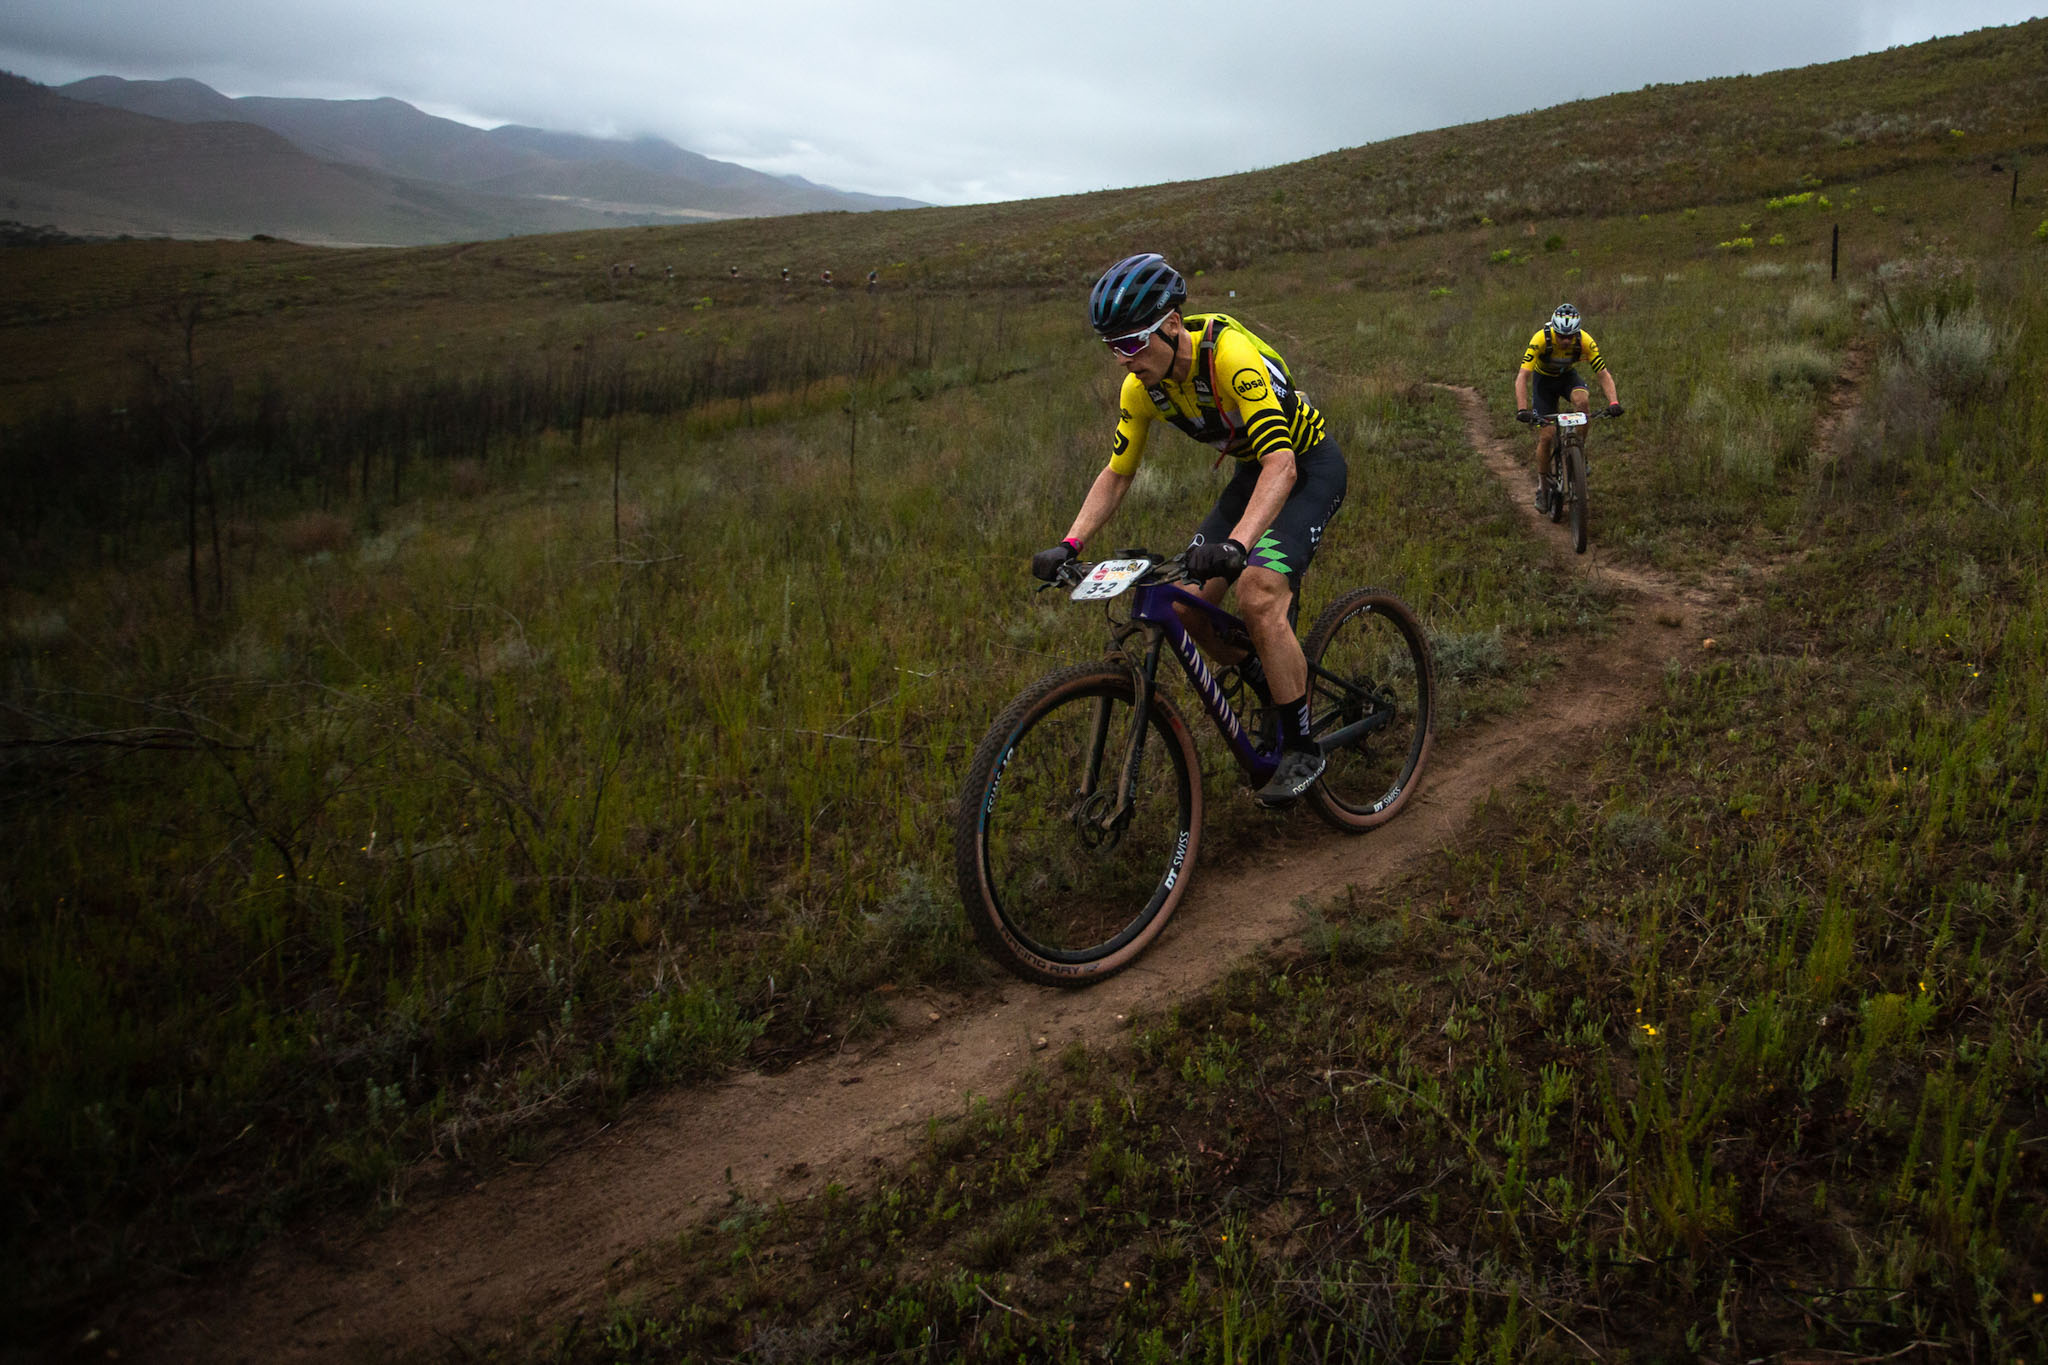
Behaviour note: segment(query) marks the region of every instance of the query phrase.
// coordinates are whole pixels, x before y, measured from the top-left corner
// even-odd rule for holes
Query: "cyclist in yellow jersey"
[[[1184,562],[1208,600],[1219,603],[1234,581],[1256,655],[1225,649],[1199,613],[1183,612],[1183,621],[1203,648],[1225,666],[1236,664],[1273,707],[1279,721],[1283,753],[1273,778],[1256,796],[1267,805],[1285,804],[1306,792],[1323,772],[1324,754],[1309,734],[1307,665],[1292,623],[1301,577],[1344,498],[1348,471],[1338,444],[1326,434],[1322,416],[1295,387],[1285,359],[1236,320],[1220,313],[1182,315],[1186,282],[1161,256],[1148,253],[1127,258],[1105,272],[1090,294],[1090,320],[1124,374],[1109,461],[1096,477],[1063,542],[1032,557],[1034,574],[1049,581],[1110,518],[1120,504],[1144,456],[1153,424],[1163,422],[1237,460],[1233,476],[1194,535]]]
[[[1623,414],[1614,377],[1591,333],[1582,329],[1580,312],[1570,303],[1560,304],[1547,323],[1531,337],[1515,377],[1517,419],[1529,424],[1541,416],[1554,415],[1567,394],[1576,411],[1587,412],[1590,393],[1575,367],[1582,359],[1598,375],[1608,401],[1607,414],[1613,418]],[[1545,424],[1538,431],[1536,510],[1549,514],[1544,476],[1550,470],[1556,428]]]

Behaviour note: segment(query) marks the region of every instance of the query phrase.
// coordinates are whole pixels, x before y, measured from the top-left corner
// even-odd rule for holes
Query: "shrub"
[[[1726,240],[1717,244],[1718,249],[1729,251],[1744,251],[1753,250],[1756,244],[1753,237],[1745,236],[1740,236]]]
[[[619,1033],[614,1052],[625,1074],[652,1082],[716,1076],[738,1061],[765,1029],[765,1020],[746,1017],[732,998],[710,989],[694,987],[650,995],[639,1003]]]
[[[1846,314],[1840,302],[1826,293],[1812,289],[1800,289],[1787,300],[1785,318],[1788,329],[1796,334],[1828,338],[1838,335],[1846,322]]]
[[[1740,368],[1745,378],[1774,390],[1817,388],[1833,381],[1836,372],[1833,362],[1826,352],[1806,342],[1790,342],[1764,348],[1745,357]]]
[[[482,463],[474,458],[463,458],[455,461],[449,466],[448,477],[449,492],[454,496],[465,499],[477,497],[487,491],[488,483]]]
[[[1900,354],[1905,363],[1922,377],[1935,398],[1954,403],[1995,387],[1998,378],[1997,355],[2013,340],[2011,330],[2001,332],[1973,308],[1966,312],[1924,317],[1919,324],[1902,332],[1898,338]]]
[[[1942,319],[1975,309],[1977,293],[1974,275],[1964,263],[1952,257],[1931,255],[1917,259],[1888,261],[1878,268],[1878,306],[1895,346],[1901,334],[1924,318]]]
[[[337,551],[347,546],[352,538],[352,526],[348,520],[329,512],[311,511],[294,516],[280,525],[277,531],[278,543],[290,553],[300,556]]]
[[[1449,677],[1465,680],[1501,675],[1505,670],[1507,661],[1506,650],[1500,626],[1489,630],[1470,632],[1431,632],[1432,650],[1439,673]]]
[[[1667,830],[1663,821],[1650,812],[1631,808],[1621,808],[1609,812],[1604,819],[1604,833],[1609,844],[1628,860],[1650,866],[1664,850],[1667,840]]]
[[[1686,413],[1689,441],[1694,442],[1710,468],[1717,468],[1722,476],[1738,484],[1759,485],[1773,480],[1781,452],[1792,443],[1794,423],[1781,402],[1727,399],[1712,385],[1702,385],[1695,391]]]
[[[1730,423],[1724,432],[1720,445],[1720,464],[1725,474],[1739,483],[1758,485],[1770,482],[1775,473],[1780,435],[1774,415],[1770,410],[1759,408],[1740,413],[1741,419]]]

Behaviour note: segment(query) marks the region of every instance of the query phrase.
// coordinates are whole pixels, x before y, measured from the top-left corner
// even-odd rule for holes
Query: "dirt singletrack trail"
[[[1574,685],[1508,719],[1441,736],[1415,802],[1393,823],[1361,838],[1332,833],[1300,841],[1278,861],[1248,869],[1205,865],[1173,923],[1140,962],[1120,976],[1077,992],[1012,984],[966,1000],[908,990],[891,997],[898,1027],[869,1048],[811,1060],[777,1076],[747,1074],[711,1089],[656,1094],[632,1103],[623,1118],[536,1168],[501,1172],[476,1188],[406,1207],[382,1230],[315,1230],[273,1245],[217,1282],[154,1296],[113,1332],[132,1358],[220,1361],[364,1360],[505,1339],[524,1321],[552,1322],[602,1308],[607,1294],[635,1282],[634,1258],[721,1209],[736,1191],[753,1200],[802,1199],[832,1180],[859,1185],[865,1173],[910,1154],[930,1117],[958,1114],[971,1095],[1000,1096],[1027,1068],[1072,1042],[1112,1046],[1130,1018],[1200,992],[1243,956],[1297,934],[1302,919],[1297,900],[1392,884],[1455,839],[1484,797],[1623,727],[1654,693],[1668,658],[1695,654],[1730,597],[1606,562],[1596,543],[1584,557],[1571,553],[1567,530],[1535,515],[1526,464],[1490,433],[1479,393],[1455,388],[1471,441],[1533,532],[1546,540],[1566,569],[1609,582],[1621,599],[1612,631],[1573,661]]]

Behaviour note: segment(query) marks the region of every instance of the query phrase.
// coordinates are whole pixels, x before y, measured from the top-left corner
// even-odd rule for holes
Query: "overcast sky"
[[[483,127],[508,122],[597,135],[655,134],[710,156],[850,189],[953,204],[1008,199],[1232,173],[1395,136],[1660,83],[1800,66],[2048,14],[2048,0],[1659,0],[1557,7],[1489,0],[1414,5],[1361,0],[1190,1],[1158,7],[1066,0],[981,5],[972,0],[750,0],[715,6],[700,0],[0,0],[0,67],[54,86],[91,74],[196,78],[225,93],[336,98],[388,95]]]

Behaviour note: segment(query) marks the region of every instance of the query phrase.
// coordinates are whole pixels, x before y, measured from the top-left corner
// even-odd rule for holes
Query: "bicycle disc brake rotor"
[[[1097,791],[1085,798],[1072,813],[1072,823],[1084,843],[1091,849],[1100,850],[1113,849],[1120,840],[1129,820],[1128,812],[1120,819],[1116,818],[1116,799],[1111,792]]]

